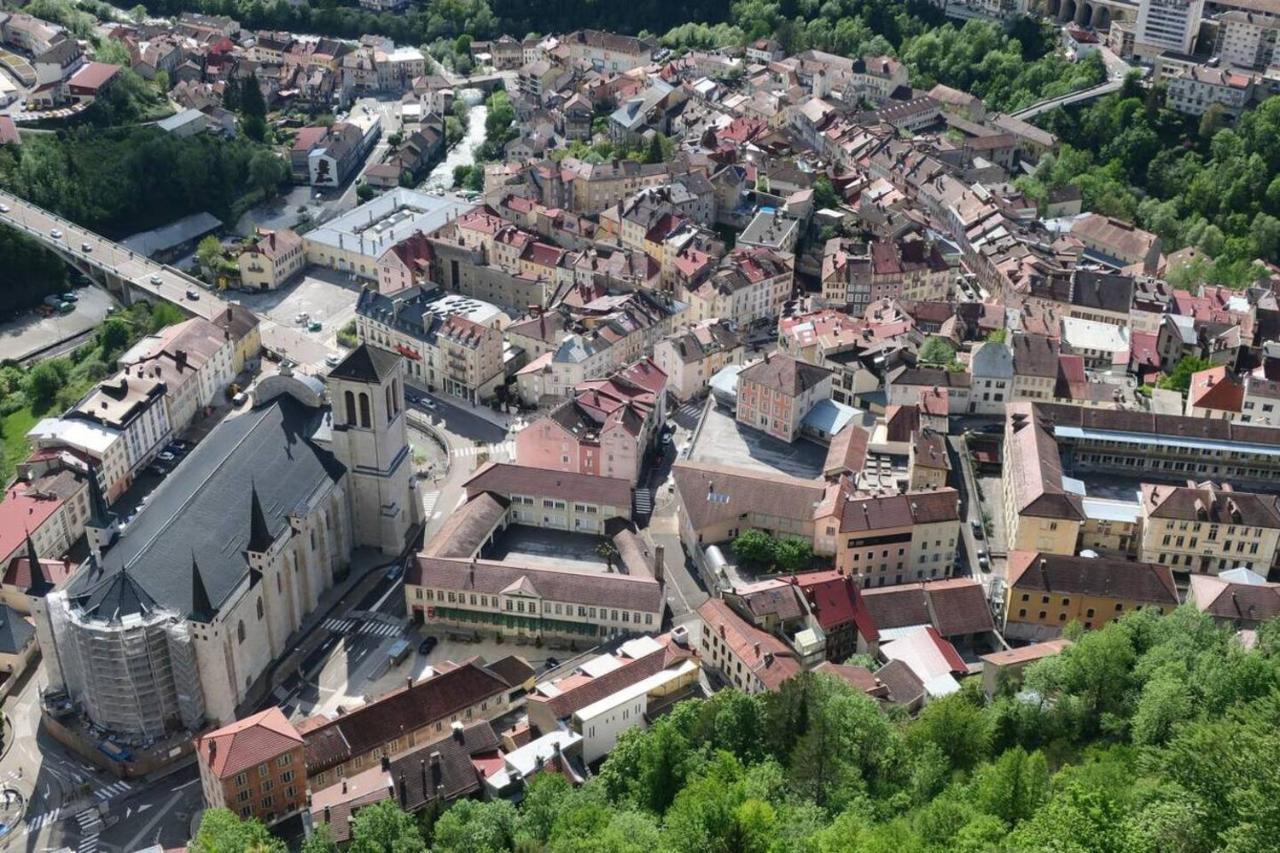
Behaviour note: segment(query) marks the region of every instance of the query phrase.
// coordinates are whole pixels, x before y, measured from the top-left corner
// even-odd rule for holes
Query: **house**
[[[1193,482],[1188,486],[1176,486],[1146,483],[1142,485],[1142,526],[1139,559],[1193,574],[1214,574],[1240,567],[1261,573],[1267,572],[1274,563],[1280,538],[1280,501],[1274,494],[1237,491],[1229,483]]]
[[[778,690],[784,682],[803,671],[790,648],[774,635],[752,625],[737,614],[722,599],[712,598],[702,604],[697,611],[700,619],[698,649],[703,666],[732,686],[749,694]]]
[[[307,784],[304,739],[277,706],[273,707],[202,735],[195,740],[195,750],[206,808],[228,808],[244,819],[256,818],[269,825],[301,811],[307,803]]]
[[[49,593],[63,586],[77,566],[69,559],[53,559],[40,557],[32,537],[27,535],[24,550],[9,560],[0,577],[0,603],[22,616],[31,616],[41,599]],[[102,513],[99,518],[104,519],[108,517],[104,506],[99,506]],[[95,524],[95,520],[91,515],[89,525]],[[90,478],[89,483],[97,482]],[[96,493],[101,496],[100,488]]]
[[[1217,366],[1192,374],[1185,404],[1185,415],[1192,417],[1217,418],[1228,420],[1242,420],[1245,391],[1244,384],[1236,380],[1226,366]]]
[[[1063,637],[1019,647],[992,652],[981,656],[984,691],[990,699],[1007,691],[1016,691],[1021,685],[1024,672],[1029,665],[1049,657],[1059,654],[1073,643]]]
[[[1069,622],[1077,622],[1087,629],[1098,628],[1129,611],[1150,606],[1162,614],[1178,607],[1179,599],[1172,572],[1168,566],[1106,557],[1087,557],[1014,550],[1008,556],[1003,632],[1006,637],[1039,642],[1058,637]]]
[[[134,377],[152,378],[163,383],[168,425],[175,433],[184,430],[204,407],[212,406],[236,376],[233,368],[235,344],[226,331],[210,321],[197,317],[164,329],[141,340],[119,358],[119,362]]]
[[[89,480],[95,469],[83,470],[84,463],[75,458],[71,464],[16,480],[8,489],[0,503],[0,565],[9,568],[18,557],[62,558],[82,535],[92,510]]]
[[[790,443],[799,436],[803,419],[817,403],[831,397],[832,371],[782,354],[765,354],[762,359],[743,368],[738,375],[736,421]]]
[[[995,625],[982,584],[970,578],[956,578],[945,580],[927,581],[858,591],[866,617],[858,622],[860,653],[877,653],[881,644],[890,641],[916,629],[927,628],[952,646],[953,652],[956,648],[974,651],[999,644],[995,634]]]
[[[90,100],[99,96],[114,82],[122,66],[92,61],[86,63],[66,80],[65,91],[68,98],[78,101]]]
[[[1264,623],[1280,615],[1280,584],[1268,582],[1264,577],[1247,569],[1237,568],[1222,572],[1216,576],[1192,575],[1184,600],[1200,611],[1209,614],[1217,623],[1228,625],[1237,630],[1255,630]]]
[[[253,290],[265,291],[275,289],[286,283],[305,267],[305,255],[302,238],[293,229],[286,228],[278,230],[259,231],[257,240],[241,252],[237,260],[243,287]]]
[[[709,319],[660,340],[654,347],[654,359],[658,367],[668,376],[668,392],[681,402],[699,398],[707,391],[710,378],[727,365],[741,363],[745,350],[741,335],[722,319]]]
[[[1089,213],[1076,220],[1072,227],[1071,234],[1082,242],[1087,253],[1112,266],[1119,268],[1136,265],[1149,274],[1154,274],[1159,267],[1162,243],[1158,236],[1138,228],[1131,223],[1096,213]]]
[[[958,493],[950,487],[935,490],[892,495],[848,495],[830,510],[830,514],[817,520],[815,537],[834,539],[835,569],[853,578],[863,589],[950,577],[955,559],[960,524]]]

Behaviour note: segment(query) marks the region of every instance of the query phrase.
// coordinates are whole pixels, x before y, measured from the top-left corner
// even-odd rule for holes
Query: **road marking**
[[[166,802],[164,806],[141,830],[135,837],[125,844],[120,846],[120,849],[127,850],[133,850],[138,849],[138,842],[146,836],[165,815],[169,812],[172,807],[183,795],[176,788],[173,796]]]
[[[112,784],[103,789],[95,792],[95,797],[101,801],[105,801],[128,791],[131,787],[130,783],[122,780]]]
[[[57,807],[53,811],[40,814],[29,819],[26,822],[29,832],[37,832],[44,827],[58,820],[61,814],[61,808]]]
[[[504,454],[510,456],[515,454],[515,443],[513,439],[504,442],[457,448],[451,449],[451,455],[457,458],[473,457],[485,453],[494,456]]]
[[[432,520],[436,515],[434,511],[440,496],[440,491],[422,492],[422,504],[424,515],[424,520]]]

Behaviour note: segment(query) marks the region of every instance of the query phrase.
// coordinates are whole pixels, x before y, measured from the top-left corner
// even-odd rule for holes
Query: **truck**
[[[407,639],[399,639],[388,650],[387,655],[391,666],[396,666],[403,662],[411,651],[413,647]]]

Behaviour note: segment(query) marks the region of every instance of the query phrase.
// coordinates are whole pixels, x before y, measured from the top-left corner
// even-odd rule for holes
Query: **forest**
[[[1019,690],[1007,684],[989,701],[975,678],[958,693],[929,703],[917,717],[883,709],[864,694],[834,678],[806,673],[776,692],[753,697],[733,690],[681,703],[646,729],[627,732],[596,774],[576,790],[554,773],[534,777],[521,804],[462,800],[443,811],[404,815],[392,801],[364,809],[354,818],[352,852],[433,850],[439,853],[685,851],[708,853],[823,853],[943,851],[1113,851],[1117,853],[1186,853],[1211,849],[1236,853],[1273,849],[1280,834],[1280,625],[1264,624],[1250,649],[1232,632],[1187,605],[1166,616],[1142,609],[1089,633],[1068,627],[1075,645],[1030,667]],[[239,822],[230,812],[210,812],[191,848],[199,852],[282,849],[258,824]],[[308,853],[334,850],[323,829],[302,848]]]

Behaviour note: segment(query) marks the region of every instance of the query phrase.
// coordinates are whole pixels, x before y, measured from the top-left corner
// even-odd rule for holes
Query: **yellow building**
[[[243,288],[264,291],[278,288],[302,270],[306,261],[302,238],[293,230],[287,228],[277,231],[263,231],[256,242],[244,250],[237,258]]]
[[[1178,607],[1179,600],[1171,569],[1162,565],[1107,558],[1090,558],[1021,550],[1009,552],[1003,634],[1008,638],[1039,641],[1059,636],[1066,625],[1074,621],[1089,629],[1098,628],[1125,613],[1143,607],[1155,607],[1161,614]]]
[[[1082,525],[1086,518],[1079,495],[1067,492],[1063,486],[1063,472],[1057,444],[1051,434],[1036,420],[1031,403],[1013,403],[1008,408],[1002,473],[1007,544],[1010,550],[1024,550],[1060,554],[1075,554]]]
[[[1185,572],[1215,575],[1222,571],[1243,567],[1265,577],[1274,561],[1280,536],[1280,505],[1276,496],[1233,491],[1228,484],[1205,483],[1194,487],[1144,484],[1142,488],[1142,511],[1143,517],[1140,559]]]

